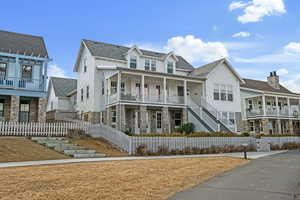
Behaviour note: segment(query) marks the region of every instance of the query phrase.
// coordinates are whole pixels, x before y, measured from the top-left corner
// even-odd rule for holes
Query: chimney
[[[275,89],[280,89],[279,80],[279,76],[277,76],[276,71],[272,71],[274,72],[270,72],[270,76],[268,78],[267,76],[267,81],[269,85]]]

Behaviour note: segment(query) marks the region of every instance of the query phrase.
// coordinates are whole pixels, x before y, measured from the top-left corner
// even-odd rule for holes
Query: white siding
[[[52,83],[51,85],[48,92],[47,107],[47,111],[49,111],[54,110],[58,108],[58,99],[55,95],[53,85],[52,87]],[[51,110],[51,101],[53,103],[53,107]]]
[[[225,64],[221,64],[215,68],[208,76],[206,82],[206,98],[208,102],[220,111],[225,112],[241,112],[240,90],[240,83],[238,79],[229,69]],[[214,84],[220,84],[231,85],[233,88],[233,101],[228,101],[214,100],[213,95],[214,88]]]

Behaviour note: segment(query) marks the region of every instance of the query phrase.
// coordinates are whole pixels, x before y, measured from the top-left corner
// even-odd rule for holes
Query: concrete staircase
[[[53,137],[32,137],[31,140],[37,142],[37,143],[53,149],[63,154],[71,156],[75,158],[98,158],[105,157],[105,154],[100,154],[96,153],[96,150],[91,150],[81,146],[74,144],[70,143],[67,139],[63,138]]]

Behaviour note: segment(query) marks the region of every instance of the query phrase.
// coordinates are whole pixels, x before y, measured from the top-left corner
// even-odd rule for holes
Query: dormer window
[[[135,69],[137,68],[137,57],[135,56],[131,56],[130,59],[130,68]]]
[[[151,61],[151,71],[156,71],[156,61]]]
[[[145,69],[146,71],[150,71],[150,60],[145,60]]]
[[[173,65],[174,63],[169,61],[167,64],[167,73],[173,73]]]

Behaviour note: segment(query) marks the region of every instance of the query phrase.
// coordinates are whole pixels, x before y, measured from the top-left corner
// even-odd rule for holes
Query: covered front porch
[[[263,118],[261,119],[253,119],[245,121],[246,125],[246,130],[244,131],[248,132],[253,135],[263,134],[267,135],[288,134],[300,134],[300,120],[284,119],[267,118]]]
[[[32,97],[21,96],[7,95],[0,95],[0,121],[5,121],[26,122],[45,122],[46,118],[46,108],[45,110],[46,102],[46,98]]]
[[[169,76],[160,76],[146,73],[142,73],[124,72],[119,71],[119,72],[111,76],[106,79],[107,91],[107,105],[109,105],[118,102],[143,103],[150,104],[157,104],[180,105],[187,105],[187,96],[190,95],[194,97],[194,99],[199,99],[204,93],[204,88],[203,81],[199,80],[188,79],[180,78]]]
[[[106,123],[111,126],[121,131],[133,134],[156,133],[167,133],[174,132],[183,124],[181,123],[187,122],[187,112],[186,108],[167,107],[155,106],[148,106],[142,105],[140,106],[136,105],[120,104],[116,104],[118,105],[108,107],[106,111]]]

